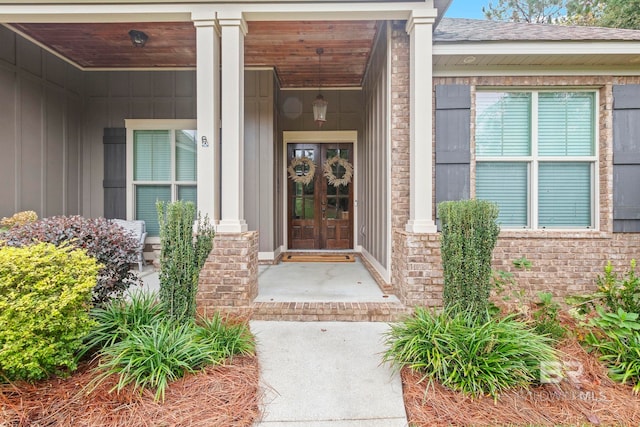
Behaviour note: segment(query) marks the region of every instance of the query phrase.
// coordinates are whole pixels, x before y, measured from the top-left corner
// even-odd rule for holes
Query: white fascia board
[[[10,23],[14,22],[25,23],[93,23],[97,22],[104,23],[129,22],[163,22],[190,21],[194,5],[164,4],[143,5],[131,4],[124,5],[104,4],[60,5],[13,5],[0,6],[0,22]]]
[[[631,66],[614,68],[602,67],[595,67],[591,68],[581,67],[534,67],[525,65],[523,66],[483,67],[470,68],[468,67],[460,67],[434,68],[433,77],[471,77],[510,76],[640,76],[640,68]]]
[[[213,12],[228,13],[242,13],[246,20],[336,20],[369,19],[373,20],[408,19],[413,14],[436,17],[438,11],[431,7],[432,2],[322,2],[270,3],[261,1],[249,3],[221,3],[217,4],[198,2],[182,3],[178,2],[164,3],[111,3],[103,1],[98,4],[82,0],[81,4],[54,4],[50,3],[32,4],[18,4],[14,2],[0,7],[0,22],[41,23],[126,22],[149,22],[190,21],[193,13],[197,15],[203,13],[208,16]]]
[[[164,4],[168,3],[175,4],[195,4],[199,3],[206,4],[211,4],[212,0],[66,0],[62,1],[58,0],[0,0],[0,5],[18,5],[22,4],[27,5],[49,5],[72,4]],[[299,3],[303,4],[308,3],[353,3],[353,0],[280,0],[279,2]],[[230,4],[257,3],[273,3],[273,0],[227,0],[223,3]],[[423,4],[433,8],[433,0],[419,0],[410,4],[417,5]],[[393,1],[388,2],[393,3]]]
[[[548,41],[544,42],[479,42],[457,43],[438,43],[433,45],[433,55],[452,55],[542,55],[611,54],[640,54],[640,41]]]
[[[354,19],[375,20],[406,20],[417,13],[421,16],[436,17],[438,11],[426,3],[392,2],[356,3],[326,3],[294,4],[281,3],[263,4],[259,3],[249,4],[226,4],[215,7],[219,10],[227,8],[240,10],[244,12],[245,19],[257,21],[266,20],[288,21],[309,20],[350,20]]]

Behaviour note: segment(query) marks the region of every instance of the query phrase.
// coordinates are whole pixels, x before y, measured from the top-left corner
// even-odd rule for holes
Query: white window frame
[[[177,200],[177,189],[179,185],[192,185],[197,187],[197,181],[175,181],[175,158],[176,154],[175,139],[175,130],[197,130],[197,121],[193,119],[125,119],[126,135],[126,212],[127,220],[131,220],[135,219],[135,185],[147,185],[170,186],[172,200]],[[171,168],[172,180],[168,181],[134,181],[134,132],[140,130],[161,130],[172,131],[173,135],[171,145]],[[156,236],[146,238],[147,243],[159,243],[160,239]]]
[[[531,93],[531,156],[479,156],[475,153],[475,163],[504,162],[526,163],[528,184],[527,197],[528,208],[527,213],[527,225],[521,226],[500,226],[507,230],[536,230],[559,231],[599,230],[599,144],[599,91],[594,88],[561,88],[555,87],[540,89],[507,88],[503,87],[495,88],[487,87],[478,89],[476,93],[489,92],[495,93],[500,92]],[[594,95],[594,104],[592,122],[594,129],[593,156],[538,156],[538,101],[540,93],[569,93],[586,92]],[[550,162],[569,163],[589,163],[591,174],[591,226],[561,227],[540,227],[538,223],[538,183],[539,177],[538,172],[540,163],[552,163]],[[477,152],[477,147],[473,149]],[[477,181],[474,182],[477,187]]]

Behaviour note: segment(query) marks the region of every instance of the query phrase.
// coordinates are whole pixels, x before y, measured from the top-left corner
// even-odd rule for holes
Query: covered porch
[[[2,52],[2,87],[12,91],[16,104],[2,107],[17,138],[4,136],[16,178],[3,195],[15,203],[3,207],[7,215],[19,209],[34,209],[42,216],[73,214],[152,220],[144,217],[143,189],[153,188],[156,196],[191,199],[216,223],[217,245],[202,273],[199,299],[202,309],[248,307],[257,295],[259,263],[275,263],[284,252],[300,249],[326,250],[345,249],[358,253],[406,305],[431,300],[437,305],[438,289],[425,290],[407,261],[414,240],[434,234],[432,167],[432,30],[444,2],[388,3],[208,4],[204,2],[148,4],[108,1],[101,4],[51,5],[47,8],[19,3],[4,7],[1,14],[3,46],[15,46]],[[287,170],[297,150],[318,150],[317,180],[322,182],[322,149],[347,152],[354,171],[351,182],[328,196],[326,188],[315,191],[313,219],[320,217],[310,231],[315,241],[310,248],[304,229],[293,223],[301,214],[292,210],[310,197],[296,193]],[[192,137],[182,152],[178,135],[169,141],[172,176],[168,179],[136,179],[135,130],[163,130],[166,122],[177,122],[175,130]],[[319,90],[328,102],[326,123],[320,128],[313,121],[312,103]],[[133,48],[127,34],[132,28],[148,36],[145,47]],[[333,216],[323,217],[322,202],[336,208]],[[40,132],[29,123],[36,115],[42,124]],[[192,169],[177,162],[186,153]],[[333,232],[343,233],[335,244],[327,236]],[[186,179],[178,178],[178,169],[185,167]],[[147,242],[151,249],[158,241],[151,236]],[[26,173],[40,170],[35,180]],[[324,48],[320,64],[316,49]]]

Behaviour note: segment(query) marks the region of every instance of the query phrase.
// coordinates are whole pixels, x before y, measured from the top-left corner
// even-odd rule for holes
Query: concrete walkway
[[[352,322],[308,322],[250,321],[250,327],[256,338],[264,395],[262,405],[263,418],[254,427],[407,427],[407,422],[399,375],[393,374],[388,365],[381,365],[384,334],[389,327],[386,323]],[[357,263],[339,265],[323,264],[310,265],[289,264],[284,268],[263,269],[260,279],[260,299],[282,301],[282,300],[377,301],[383,298],[383,294],[363,266]],[[158,272],[151,266],[146,266],[140,274],[144,290],[150,292],[159,290]],[[299,277],[306,278],[301,286]],[[336,276],[347,280],[336,281]]]
[[[388,329],[388,325],[381,323],[333,322],[287,322],[251,321],[250,326],[257,340],[257,349],[261,370],[261,381],[265,394],[263,401],[263,417],[257,427],[289,427],[298,426],[321,427],[403,427],[408,425],[402,396],[402,388],[399,376],[392,373],[387,365],[381,365],[381,354],[384,350],[383,335]]]
[[[311,263],[307,262],[285,263],[274,265],[260,265],[258,278],[259,292],[255,302],[281,301],[291,302],[400,302],[395,295],[388,295],[383,293],[367,269],[357,258],[354,263]]]

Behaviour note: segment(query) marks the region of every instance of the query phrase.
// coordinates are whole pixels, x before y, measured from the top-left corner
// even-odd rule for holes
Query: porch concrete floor
[[[364,265],[357,257],[355,262],[329,263],[288,262],[275,265],[259,265],[258,284],[258,295],[255,302],[374,302],[399,303],[396,296],[383,293]]]

